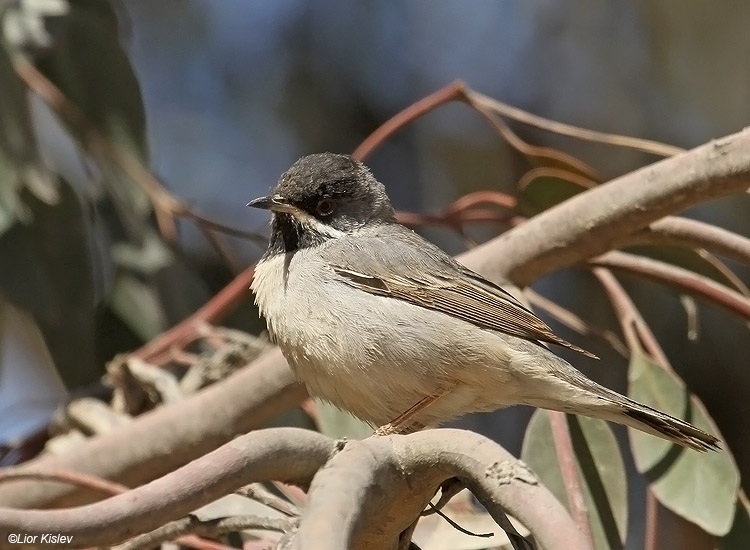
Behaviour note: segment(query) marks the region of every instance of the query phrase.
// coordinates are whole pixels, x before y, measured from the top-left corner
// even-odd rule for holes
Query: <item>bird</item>
[[[248,206],[272,211],[269,246],[257,264],[251,288],[272,340],[278,345],[295,374],[313,397],[318,397],[378,428],[375,434],[407,433],[432,427],[471,412],[487,412],[514,405],[524,405],[586,416],[622,424],[698,451],[718,450],[720,440],[684,421],[630,399],[591,380],[548,348],[548,343],[592,355],[554,334],[550,328],[511,294],[456,261],[444,251],[398,222],[385,188],[364,164],[348,155],[323,153],[301,157],[282,175],[271,194],[248,202]]]

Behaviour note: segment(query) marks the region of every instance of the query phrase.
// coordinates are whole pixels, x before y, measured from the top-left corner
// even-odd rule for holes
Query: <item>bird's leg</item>
[[[432,405],[442,397],[446,395],[451,389],[448,389],[439,394],[429,395],[419,401],[393,420],[377,429],[373,434],[377,436],[384,436],[399,433],[403,434],[415,432],[424,428],[424,425],[413,421],[415,416]]]

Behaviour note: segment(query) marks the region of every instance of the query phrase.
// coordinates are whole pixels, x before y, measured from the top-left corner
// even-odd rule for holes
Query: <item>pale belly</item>
[[[321,262],[317,262],[303,250],[296,252],[285,269],[285,258],[281,255],[263,263],[256,271],[253,287],[258,305],[267,321],[269,330],[298,377],[308,388],[311,395],[322,398],[374,425],[387,423],[428,395],[448,393],[415,419],[425,425],[434,425],[469,412],[492,410],[524,401],[522,389],[523,379],[509,367],[518,360],[517,353],[506,345],[506,336],[478,329],[469,323],[395,299],[373,296],[350,287]],[[299,261],[306,261],[304,273],[299,270]]]

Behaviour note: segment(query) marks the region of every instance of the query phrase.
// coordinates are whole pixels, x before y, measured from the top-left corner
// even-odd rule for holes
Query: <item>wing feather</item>
[[[507,292],[473,272],[461,266],[460,271],[461,277],[443,277],[431,275],[419,276],[376,276],[339,266],[333,265],[334,271],[353,287],[371,294],[399,299],[461,319],[482,328],[497,331],[529,340],[546,342],[559,345],[591,357],[596,356],[555,335],[548,326]]]

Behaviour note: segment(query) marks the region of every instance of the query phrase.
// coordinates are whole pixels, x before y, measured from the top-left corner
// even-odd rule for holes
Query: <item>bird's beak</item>
[[[275,211],[276,212],[284,212],[293,213],[298,210],[296,207],[290,204],[280,196],[274,195],[275,196],[259,197],[249,202],[246,206],[251,207]]]

